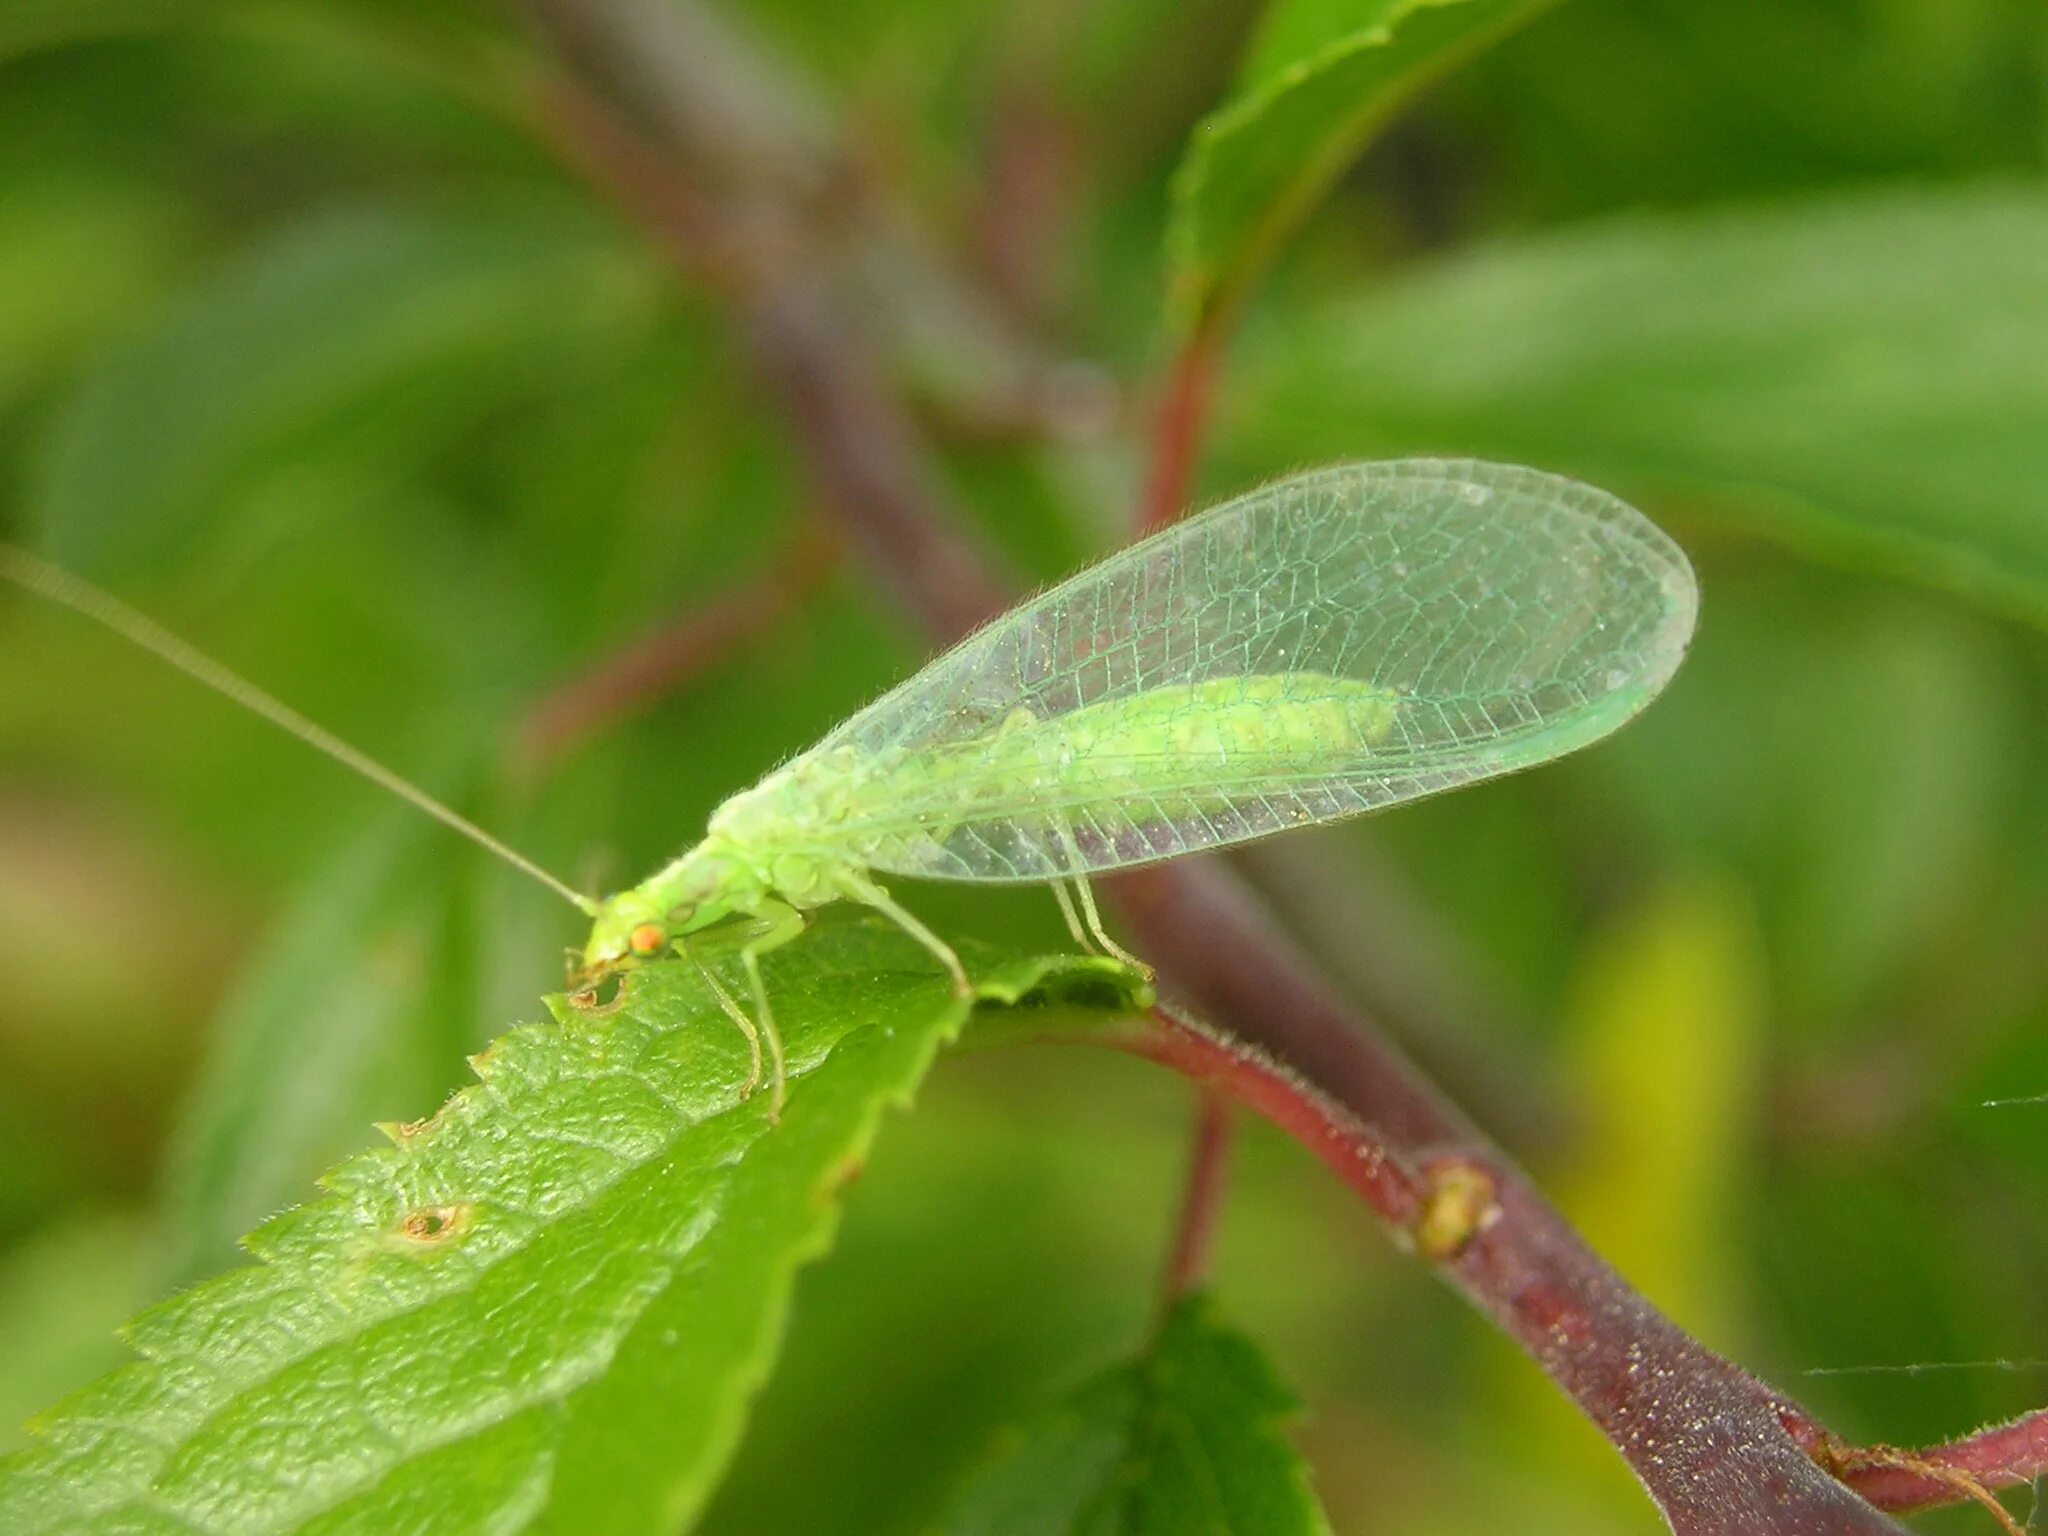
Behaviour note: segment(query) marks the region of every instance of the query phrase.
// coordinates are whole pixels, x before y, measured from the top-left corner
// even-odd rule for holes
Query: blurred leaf
[[[465,971],[424,941],[434,908],[445,907],[449,843],[444,830],[403,805],[390,811],[373,834],[352,839],[332,866],[316,869],[244,971],[214,1026],[214,1040],[174,1142],[166,1195],[173,1247],[166,1271],[176,1283],[188,1283],[233,1261],[239,1234],[302,1197],[319,1170],[359,1145],[365,1125],[378,1115],[425,1113],[452,1089],[470,1014],[455,992]]]
[[[18,1427],[40,1404],[119,1364],[122,1349],[112,1330],[149,1296],[154,1231],[136,1216],[90,1209],[52,1225],[12,1251],[0,1267],[0,1359],[7,1363],[0,1375],[0,1447],[11,1450],[23,1440]]]
[[[1203,1297],[1180,1302],[1143,1357],[1092,1382],[1014,1432],[992,1461],[967,1483],[940,1525],[946,1536],[1275,1536],[1329,1532],[1300,1458],[1277,1428],[1299,1407],[1249,1339],[1214,1322]]]
[[[1422,448],[1528,460],[1648,498],[1681,499],[1695,516],[1724,515],[1798,546],[1952,587],[2039,619],[2048,619],[2048,431],[2048,193],[2021,185],[1890,193],[1779,207],[1632,219],[1492,247],[1418,272],[1382,295],[1292,315],[1262,336],[1239,390],[1239,449],[1259,462]]]
[[[915,1115],[892,1127],[864,1171],[830,1262],[806,1274],[786,1350],[754,1413],[737,1460],[698,1530],[723,1536],[812,1531],[844,1536],[929,1535],[942,1508],[1025,1403],[1046,1404],[1124,1352],[1149,1322],[1161,1220],[1179,1182],[1187,1093],[1181,1080],[1117,1051],[966,1049],[921,1089]],[[1336,1193],[1290,1164],[1281,1176],[1235,1187],[1253,1199]],[[1321,1229],[1305,1222],[1284,1230],[1312,1250],[1324,1239]],[[978,1020],[966,1037],[973,1048],[985,1025]]]
[[[0,1119],[13,1122],[0,1137],[0,1227],[21,1216],[60,1164],[84,1183],[133,1197],[149,1186],[166,1119],[166,1093],[187,1079],[195,1055],[193,1022],[210,1005],[237,938],[237,917],[167,844],[153,843],[96,797],[34,791],[10,793],[0,785],[0,998]],[[120,935],[121,964],[105,964],[108,933]]]
[[[1890,178],[1928,180],[2043,168],[2042,63],[2048,13],[2036,0],[1774,0],[1767,7],[1731,0],[1685,4],[1587,3],[1571,5],[1509,47],[1492,51],[1430,105],[1431,128],[1483,153],[1485,212],[1490,221],[1553,223],[1560,217],[1641,206],[1675,207]]]
[[[49,452],[32,495],[52,555],[74,566],[98,568],[113,558],[137,566],[177,548],[268,471],[289,473],[295,456],[331,459],[370,423],[383,472],[395,474],[391,459],[442,450],[461,425],[547,376],[548,360],[617,308],[631,265],[595,221],[572,205],[544,202],[489,210],[347,209],[299,222],[237,260],[161,327],[116,353],[88,376],[51,430]]]
[[[11,1082],[0,1081],[0,1167],[7,1174],[0,1182],[0,1253],[4,1253],[23,1229],[31,1228],[76,1197],[81,1170],[75,1165],[89,1161],[74,1148],[57,1144],[48,1134],[48,1108],[36,1098],[21,1092]]]
[[[50,367],[68,362],[73,353],[127,318],[130,310],[162,281],[167,255],[186,244],[183,217],[175,202],[161,191],[118,178],[31,177],[0,174],[0,291],[8,300],[0,309],[0,406],[10,405]]]
[[[459,0],[347,0],[340,5],[331,0],[287,0],[282,5],[275,0],[5,0],[0,5],[0,64],[15,56],[129,34],[199,28],[244,21],[288,25],[317,11],[337,17],[367,18],[383,11],[391,18],[420,20],[459,8]]]
[[[1679,857],[1744,872],[1769,941],[1777,1008],[1805,1025],[1798,1040],[1828,1055],[1841,1051],[1844,1026],[1876,1027],[1893,1011],[1892,990],[1922,966],[1967,964],[1965,937],[1982,922],[1976,903],[1999,846],[2008,841],[2031,700],[2011,675],[1996,627],[1966,610],[1908,591],[1869,592],[1823,572],[1767,563],[1708,573],[1708,615],[1694,652],[1655,713],[1613,743],[1614,790],[1626,794]]]
[[[43,1419],[35,1447],[0,1465],[0,1526],[12,1533],[132,1530],[135,1518],[206,1527],[230,1514],[241,1532],[369,1530],[671,1532],[704,1502],[778,1345],[795,1268],[829,1246],[839,1194],[857,1171],[886,1108],[903,1103],[967,1012],[921,949],[887,924],[856,919],[827,922],[769,966],[791,1060],[791,1096],[780,1126],[769,1124],[765,1093],[744,1099],[745,1047],[693,967],[680,961],[642,969],[617,1011],[599,1016],[561,1007],[556,1021],[515,1030],[475,1059],[480,1078],[427,1123],[394,1129],[395,1146],[358,1155],[327,1176],[328,1197],[275,1218],[249,1239],[262,1261],[143,1313],[129,1333],[143,1359],[89,1387]],[[1014,961],[983,981],[983,996],[1009,1002],[1070,975],[1100,993],[1101,962]]]
[[[1544,796],[1545,775],[1476,785],[1469,793],[1424,799],[1396,816],[1372,818],[1339,835],[1362,844],[1369,859],[1377,849],[1389,852],[1426,912],[1447,925],[1451,941],[1469,949],[1474,983],[1499,990],[1511,1008],[1547,1017],[1568,982],[1576,920],[1569,900],[1571,851]],[[1597,839],[1600,821],[1588,813],[1574,830]],[[1597,754],[1613,750],[1609,742],[1592,749]]]
[[[1785,746],[1778,779],[1789,791],[1786,820],[1775,829],[1775,857],[1783,877],[1771,894],[1780,899],[1788,1002],[1821,1009],[1883,1006],[1881,985],[1945,950],[1979,919],[1974,906],[1990,856],[2008,833],[2018,717],[2024,719],[2025,696],[2007,687],[1987,638],[1951,609],[1904,604],[1878,604],[1848,624],[1810,623],[1801,634],[1810,649],[1784,667],[1770,734]]]
[[[1886,1368],[1914,1364],[1933,1366],[2031,1356],[2034,1340],[2012,1307],[1999,1305],[1997,1266],[1982,1259],[2013,1243],[2013,1234],[1989,1228],[1971,1199],[1957,1197],[1983,1170],[1954,1160],[1945,1146],[1933,1166],[1915,1166],[1913,1154],[1867,1145],[1850,1157],[1805,1160],[1761,1186],[1752,1216],[1756,1285],[1774,1300],[1768,1322],[1788,1366],[1831,1373],[1811,1384],[1817,1397],[1882,1405],[1883,1413],[1841,1411],[1835,1426],[1846,1435],[1924,1444],[1939,1441],[1998,1412],[2011,1412],[2013,1380],[1999,1371],[1932,1369],[1909,1376]],[[2018,1383],[2038,1405],[2040,1378],[2027,1376]]]
[[[1678,1325],[1711,1347],[1743,1359],[1747,1318],[1738,1303],[1749,1275],[1743,1246],[1759,1153],[1767,972],[1742,887],[1704,874],[1682,873],[1618,907],[1582,951],[1565,1009],[1564,1076],[1578,1088],[1579,1125],[1560,1167],[1538,1172],[1562,1211],[1595,1248]],[[1632,1531],[1641,1527],[1642,1491],[1601,1436],[1526,1362],[1495,1353],[1488,1361],[1500,1403],[1488,1423],[1500,1446],[1493,1473],[1553,1501],[1578,1500],[1572,1529]]]
[[[191,0],[71,0],[7,0],[0,8],[0,62],[17,55],[130,31],[175,25],[182,15],[215,13],[219,4],[192,5]]]
[[[1229,99],[1197,125],[1175,177],[1168,245],[1172,301],[1184,318],[1195,321],[1228,300],[1399,105],[1431,79],[1543,8],[1550,0],[1276,0],[1267,8]]]
[[[1650,896],[1631,910],[1586,956],[1573,1013],[1586,1120],[1576,1174],[1558,1194],[1560,1204],[1600,1251],[1688,1330],[1727,1347],[1736,1343],[1734,1320],[1721,1313],[1735,1293],[1732,1237],[1754,1143],[1766,977],[1752,924],[1738,893],[1697,878]]]

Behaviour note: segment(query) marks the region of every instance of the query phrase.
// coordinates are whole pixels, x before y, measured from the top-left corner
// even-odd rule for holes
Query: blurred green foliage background
[[[1204,496],[1335,455],[1471,451],[1584,475],[1640,502],[1695,553],[1705,597],[1698,647],[1665,700],[1617,740],[1557,768],[1261,850],[1243,862],[1277,907],[1662,1307],[1862,1440],[1936,1440],[2048,1399],[2047,1105],[1983,1106],[2048,1093],[2048,16],[2036,0],[1566,0],[1420,97],[1343,180],[1250,304],[1221,376]],[[727,309],[549,149],[520,92],[538,48],[511,13],[453,0],[368,4],[9,0],[0,5],[0,528],[101,582],[585,885],[629,879],[694,836],[709,808],[910,668],[923,645],[855,564],[775,600],[818,497],[775,398],[753,384]],[[111,1327],[146,1299],[233,1261],[232,1239],[385,1120],[426,1114],[465,1076],[463,1058],[554,986],[574,922],[434,827],[69,615],[0,597],[0,1426],[121,1358]],[[1047,579],[1126,536],[1165,330],[1161,256],[1170,175],[1192,124],[1224,93],[1253,14],[1223,0],[1065,0],[1057,5],[772,1],[729,13],[965,272],[999,325],[953,312],[905,265],[888,361],[926,404],[960,511],[1025,580]],[[997,1424],[1124,1351],[1150,1309],[1189,1117],[1178,1081],[1096,1053],[1006,1052],[956,1060],[881,1142],[833,1260],[806,1276],[788,1356],[708,1530],[914,1529]],[[1644,1532],[1654,1518],[1607,1449],[1524,1361],[1404,1258],[1295,1147],[1247,1134],[1218,1266],[1223,1310],[1267,1345],[1309,1404],[1300,1433],[1340,1532]],[[774,612],[670,690],[541,763],[519,749],[539,700],[651,629],[750,591]],[[916,904],[962,931],[1062,940],[1043,895],[926,889]],[[1019,396],[1019,357],[1059,387]]]

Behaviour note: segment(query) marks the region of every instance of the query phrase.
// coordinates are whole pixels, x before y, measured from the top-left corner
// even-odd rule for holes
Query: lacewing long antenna
[[[597,904],[478,825],[182,639],[126,603],[77,576],[15,546],[0,541],[0,578],[83,616],[135,644],[431,816],[562,897],[587,915],[595,915]]]

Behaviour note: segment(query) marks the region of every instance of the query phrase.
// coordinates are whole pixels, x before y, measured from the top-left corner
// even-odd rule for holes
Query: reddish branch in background
[[[1176,520],[1187,510],[1199,447],[1206,426],[1225,329],[1219,314],[1213,312],[1202,319],[1184,343],[1171,365],[1156,416],[1138,522],[1141,533],[1157,530]]]
[[[1059,110],[1050,78],[1050,58],[1028,59],[995,95],[985,159],[984,192],[974,208],[973,244],[992,289],[1010,311],[1028,319],[1045,320],[1059,308],[1058,252],[1068,227],[1076,145],[1071,130]]]
[[[1210,1088],[1197,1093],[1194,1127],[1182,1201],[1163,1276],[1161,1316],[1168,1314],[1177,1300],[1202,1286],[1206,1274],[1218,1219],[1227,1189],[1233,1127],[1231,1102],[1227,1096]]]
[[[1967,1500],[1981,1504],[2014,1536],[2023,1529],[1992,1497],[1992,1490],[2030,1483],[2042,1470],[2048,1411],[1943,1446],[1917,1451],[1847,1445],[1826,1432],[1801,1407],[1730,1363],[1700,1371],[1697,1345],[1620,1281],[1587,1290],[1581,1244],[1505,1162],[1452,1150],[1414,1155],[1270,1059],[1162,1008],[1107,1042],[1171,1068],[1272,1122],[1306,1147],[1368,1204],[1419,1257],[1438,1266],[1577,1399],[1626,1456],[1631,1445],[1660,1460],[1692,1497],[1663,1507],[1676,1531],[1804,1533],[1886,1529],[1861,1518],[1877,1508],[1907,1512]],[[1838,1507],[1805,1496],[1816,1465],[1837,1480]],[[1751,1497],[1732,1507],[1724,1501],[1727,1465],[1738,1465]],[[1683,1436],[1666,1432],[1673,1422],[1688,1426]]]
[[[1196,859],[1121,876],[1110,889],[1149,959],[1235,1039],[1217,1036],[1170,1015],[1117,1041],[1268,1117],[1313,1150],[1401,1237],[1520,1345],[1610,1438],[1680,1536],[1896,1536],[1900,1528],[1881,1511],[1982,1497],[2048,1468],[2048,1413],[1922,1453],[1843,1447],[1793,1401],[1698,1344],[1625,1283],[1487,1140],[1377,1030],[1339,1001],[1222,863]],[[528,8],[582,81],[577,110],[549,122],[556,147],[694,267],[718,271],[759,375],[780,399],[830,515],[852,548],[937,643],[951,640],[1000,607],[1006,588],[962,533],[935,463],[893,375],[870,356],[852,316],[861,300],[833,271],[804,189],[825,184],[812,113],[798,113],[777,147],[772,92],[754,100],[733,85],[773,74],[691,5],[670,0],[528,0]],[[1211,323],[1178,361],[1159,420],[1144,516],[1163,523],[1183,505],[1213,380],[1219,328]]]
[[[660,623],[549,693],[531,710],[521,731],[517,754],[522,771],[540,773],[584,743],[672,693],[751,640],[771,631],[817,588],[836,561],[826,540],[807,531],[765,572],[714,601]]]

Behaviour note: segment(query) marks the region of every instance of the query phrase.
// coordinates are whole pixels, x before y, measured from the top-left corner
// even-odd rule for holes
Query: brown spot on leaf
[[[397,1235],[410,1242],[425,1246],[442,1244],[460,1235],[469,1225],[474,1206],[464,1203],[417,1208],[406,1213],[397,1226]]]
[[[849,1155],[842,1158],[826,1172],[819,1186],[821,1202],[828,1203],[838,1200],[864,1173],[866,1165],[865,1157],[857,1155]]]
[[[396,1145],[404,1147],[426,1134],[434,1128],[438,1117],[431,1116],[404,1122],[382,1121],[376,1123],[376,1128],[384,1134]]]

